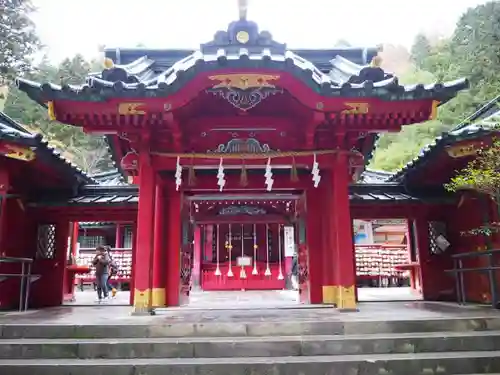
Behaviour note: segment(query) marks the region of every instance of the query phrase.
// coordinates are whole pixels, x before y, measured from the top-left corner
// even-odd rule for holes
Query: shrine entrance
[[[190,306],[208,307],[203,305],[218,304],[222,306],[230,300],[239,306],[275,306],[296,304],[300,299],[298,294],[307,292],[307,282],[299,283],[300,266],[299,261],[299,237],[302,220],[300,213],[302,195],[296,193],[256,194],[213,194],[209,195],[195,194],[186,197],[189,209],[189,220],[185,220],[186,226],[190,227],[191,237],[187,242],[192,243],[192,265]],[[302,252],[302,256],[306,256],[305,237]],[[307,303],[308,298],[302,298],[303,302]],[[181,279],[183,270],[181,265]]]

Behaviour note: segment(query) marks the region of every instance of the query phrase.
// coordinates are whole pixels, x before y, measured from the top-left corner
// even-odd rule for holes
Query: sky
[[[33,16],[43,43],[47,46],[48,57],[55,62],[79,52],[90,59],[98,54],[98,46],[115,47],[134,47],[140,43],[151,48],[198,48],[199,44],[210,41],[217,30],[226,29],[227,25],[238,17],[236,0],[32,0],[38,10]],[[331,48],[337,40],[343,39],[356,46],[374,46],[384,43],[400,44],[409,48],[415,35],[421,31],[434,34],[450,35],[458,18],[467,8],[486,2],[484,0],[278,0],[249,0],[248,18],[256,22],[262,30],[270,31],[276,41],[287,43],[290,48]]]

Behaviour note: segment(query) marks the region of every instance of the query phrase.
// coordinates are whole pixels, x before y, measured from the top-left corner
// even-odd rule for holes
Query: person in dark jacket
[[[109,266],[110,260],[106,250],[104,246],[98,246],[96,249],[96,255],[92,262],[96,269],[95,273],[96,277],[97,293],[98,297],[98,301],[100,302],[108,298],[108,292],[107,283],[109,275]]]
[[[116,261],[113,258],[111,254],[111,249],[110,245],[105,247],[108,256],[109,258],[109,262],[108,266],[109,274],[107,281],[107,288],[108,292],[111,291],[111,296],[114,297],[116,296],[117,290],[111,283],[111,281],[112,277],[116,275],[118,271],[118,265]]]

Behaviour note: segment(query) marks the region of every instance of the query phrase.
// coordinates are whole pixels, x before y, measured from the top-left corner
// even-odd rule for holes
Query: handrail
[[[492,307],[496,308],[498,305],[496,278],[496,271],[500,269],[500,265],[493,264],[493,255],[500,254],[500,249],[493,249],[489,250],[470,252],[450,255],[454,264],[454,268],[450,270],[444,270],[445,273],[450,273],[455,276],[457,301],[458,304],[466,304],[466,299],[465,286],[464,273],[470,272],[487,273],[488,275]],[[486,256],[489,264],[485,266],[463,268],[463,260],[468,259],[478,258]]]
[[[450,255],[453,259],[468,258],[472,258],[477,257],[491,255],[496,254],[500,254],[500,249],[493,249],[489,250],[484,250],[472,252],[462,253]]]
[[[29,295],[31,280],[32,276],[31,271],[33,260],[32,258],[10,257],[0,257],[0,263],[14,263],[21,264],[21,274],[11,274],[5,277],[20,277],[19,307],[20,312],[28,310]],[[27,264],[27,270],[25,269]]]

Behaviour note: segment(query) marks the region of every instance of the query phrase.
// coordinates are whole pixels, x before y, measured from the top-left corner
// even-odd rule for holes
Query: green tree
[[[488,196],[495,202],[499,215],[500,213],[500,140],[494,140],[493,145],[479,150],[475,159],[468,164],[467,166],[451,179],[450,183],[444,185],[448,191],[456,192],[470,190]],[[500,228],[499,223],[490,223],[490,224],[477,228],[472,229],[466,233],[473,234],[479,234],[490,235],[494,232],[498,232]]]
[[[0,2],[0,15],[1,19],[0,24],[0,77],[4,80],[10,80],[16,76],[19,72],[31,70],[32,66],[31,58],[33,54],[39,47],[39,40],[37,36],[35,28],[30,16],[34,9],[31,0],[5,0]]]
[[[411,51],[411,56],[414,63],[418,68],[422,68],[424,62],[430,54],[431,50],[431,45],[427,37],[423,34],[419,33],[415,38]]]
[[[52,145],[64,151],[65,156],[89,173],[104,171],[109,168],[109,160],[106,145],[103,137],[85,134],[81,128],[49,120],[46,109],[35,103],[22,92],[15,88],[10,88],[5,105],[5,113],[27,127],[32,131],[42,133]],[[82,84],[89,73],[101,69],[96,61],[87,61],[80,54],[73,57],[63,60],[59,66],[52,66],[45,58],[34,72],[29,73],[28,77],[36,81],[75,84]]]

